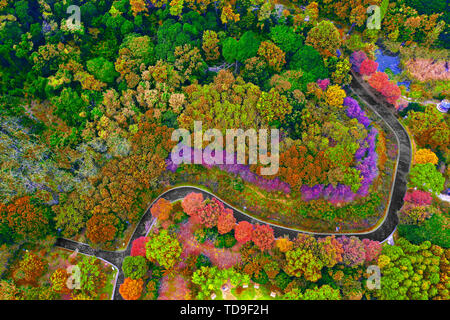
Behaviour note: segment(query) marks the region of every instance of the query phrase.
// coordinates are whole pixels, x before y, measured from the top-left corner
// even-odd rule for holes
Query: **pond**
[[[388,73],[389,75],[391,71],[393,75],[397,75],[401,73],[403,71],[400,67],[400,58],[397,54],[397,56],[393,56],[385,54],[379,49],[378,48],[375,52],[375,60],[378,64],[378,66],[377,71],[384,72]],[[400,86],[402,85],[405,86],[407,91],[409,91],[411,81],[405,80],[407,81],[398,82],[397,85]]]
[[[378,66],[377,71],[384,72],[387,68],[391,70],[394,75],[400,74],[402,71],[399,66],[400,62],[400,57],[398,56],[391,56],[384,54],[381,50],[377,49],[375,52],[375,60],[378,64]]]

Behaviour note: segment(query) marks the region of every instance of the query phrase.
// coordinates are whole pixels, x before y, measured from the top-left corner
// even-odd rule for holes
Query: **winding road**
[[[394,107],[386,102],[383,97],[366,84],[359,75],[353,73],[353,80],[348,90],[364,102],[367,107],[380,116],[396,136],[399,149],[395,174],[395,180],[392,187],[387,213],[378,227],[368,232],[356,233],[339,233],[339,235],[355,236],[383,242],[393,233],[398,223],[397,211],[403,206],[403,198],[407,188],[407,175],[409,171],[412,154],[411,141],[405,129],[393,113]],[[172,202],[183,199],[188,194],[192,192],[202,193],[205,198],[215,197],[223,202],[225,207],[232,209],[237,222],[245,220],[251,223],[263,223],[271,225],[276,237],[287,235],[292,239],[299,233],[307,233],[319,237],[331,235],[330,233],[316,233],[279,226],[255,218],[232,206],[215,195],[202,189],[192,186],[182,186],[173,188],[163,193],[149,205],[128,243],[126,249],[118,251],[110,251],[95,249],[86,244],[62,238],[58,238],[55,245],[68,250],[76,250],[80,253],[97,257],[113,265],[118,271],[112,296],[113,300],[123,300],[118,291],[117,284],[123,283],[124,279],[122,268],[122,262],[125,257],[130,255],[132,242],[141,236],[145,236],[149,232],[145,228],[146,223],[151,222],[153,227],[155,221],[150,212],[151,207],[160,197]]]

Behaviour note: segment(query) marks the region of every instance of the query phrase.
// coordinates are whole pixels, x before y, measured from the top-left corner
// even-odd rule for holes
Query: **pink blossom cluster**
[[[327,79],[318,79],[317,82],[318,86],[324,91],[325,91],[330,83],[330,81],[327,77]]]
[[[359,73],[360,71],[360,67],[363,61],[367,59],[368,58],[364,51],[359,50],[361,51],[356,51],[351,54],[349,60],[349,61],[352,65],[352,70]]]
[[[163,277],[158,291],[158,300],[189,300],[190,298],[191,292],[188,286],[189,282],[180,275],[177,275],[173,277],[165,276]]]
[[[419,190],[414,190],[406,193],[404,199],[405,202],[411,203],[417,206],[423,206],[430,205],[432,202],[432,197],[430,193],[425,191]]]
[[[420,81],[439,80],[445,81],[450,79],[450,73],[448,69],[448,61],[436,61],[432,59],[420,59],[411,59],[405,63],[407,69],[413,77]]]
[[[369,262],[377,260],[380,253],[381,253],[382,247],[379,242],[367,239],[363,239],[362,241],[358,238],[353,236],[349,237],[343,236],[337,239],[343,248],[343,263],[351,267],[361,265],[365,262]]]
[[[211,240],[207,240],[203,243],[199,243],[194,236],[194,232],[196,225],[191,218],[187,222],[181,225],[178,233],[178,237],[183,246],[183,251],[181,255],[181,262],[179,267],[183,267],[185,259],[190,255],[198,255],[202,254],[209,258],[212,264],[216,266],[220,269],[224,269],[232,267],[241,262],[241,256],[239,250],[242,244],[236,243],[233,247],[228,249],[224,248],[216,248]]]

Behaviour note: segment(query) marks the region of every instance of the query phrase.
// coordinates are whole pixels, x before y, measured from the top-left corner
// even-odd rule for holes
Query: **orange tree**
[[[95,214],[99,213],[102,214],[114,213],[124,221],[134,222],[138,220],[143,211],[145,204],[142,198],[147,195],[145,191],[151,188],[157,178],[165,169],[165,160],[174,143],[170,138],[171,131],[165,126],[161,127],[154,123],[152,117],[145,116],[137,119],[138,123],[134,125],[133,132],[131,139],[131,154],[127,156],[115,158],[107,162],[101,169],[101,173],[92,180],[95,187],[91,194],[82,198],[86,204],[86,210],[91,210]]]
[[[251,240],[252,238],[253,225],[246,221],[241,221],[236,225],[235,230],[235,236],[236,240],[240,243],[245,243]]]
[[[279,72],[286,63],[285,56],[285,52],[276,45],[271,41],[262,41],[257,53],[261,57],[266,61],[269,67],[275,71]]]
[[[167,220],[169,217],[170,213],[172,209],[172,203],[164,198],[161,198],[157,200],[157,201],[151,208],[150,210],[153,217],[162,221]]]
[[[18,240],[35,240],[41,238],[50,232],[51,228],[50,221],[43,208],[33,205],[29,196],[25,196],[13,200],[10,204],[6,205],[0,203],[0,226],[3,225],[11,229],[14,238]]]
[[[434,152],[428,149],[418,149],[414,155],[415,163],[420,164],[430,163],[434,165],[437,165],[438,161],[438,158]]]
[[[136,300],[140,298],[143,288],[143,281],[142,279],[138,279],[134,280],[130,278],[125,278],[124,283],[121,284],[119,290],[120,293],[125,300]]]
[[[234,228],[236,224],[236,220],[231,209],[224,209],[220,214],[218,218],[217,226],[219,234],[224,234],[230,232]]]
[[[95,244],[108,242],[113,240],[117,232],[116,226],[119,221],[115,215],[111,214],[95,214],[88,220],[87,225],[87,231],[86,235],[90,241],[91,241]]]
[[[254,229],[252,233],[252,240],[258,248],[262,251],[271,249],[273,247],[275,240],[273,230],[269,225],[261,225],[257,224]]]

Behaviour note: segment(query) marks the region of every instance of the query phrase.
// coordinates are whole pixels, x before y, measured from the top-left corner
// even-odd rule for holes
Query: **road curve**
[[[405,129],[393,114],[394,108],[384,100],[384,98],[375,92],[362,80],[360,76],[353,73],[353,80],[349,90],[361,99],[391,127],[398,140],[399,152],[394,184],[392,188],[388,211],[383,221],[376,229],[363,233],[316,233],[279,226],[258,219],[234,207],[215,195],[198,187],[192,186],[175,187],[166,191],[158,196],[148,207],[137,226],[125,249],[118,251],[111,251],[95,249],[86,244],[63,238],[58,238],[55,245],[70,250],[78,249],[80,253],[97,257],[112,264],[119,272],[116,278],[115,289],[113,295],[113,300],[123,300],[117,289],[117,283],[123,283],[124,279],[122,268],[122,262],[125,257],[130,255],[132,242],[138,238],[146,235],[145,224],[149,221],[155,222],[150,212],[150,208],[158,199],[163,198],[172,202],[183,199],[188,194],[192,192],[202,193],[205,199],[215,197],[224,203],[225,207],[232,210],[237,221],[247,221],[251,223],[270,224],[276,237],[287,235],[292,239],[299,233],[305,233],[320,237],[331,235],[340,235],[355,236],[362,239],[366,238],[382,242],[386,240],[394,231],[398,223],[397,211],[402,207],[404,197],[407,187],[407,175],[409,171],[412,154],[411,141]]]

